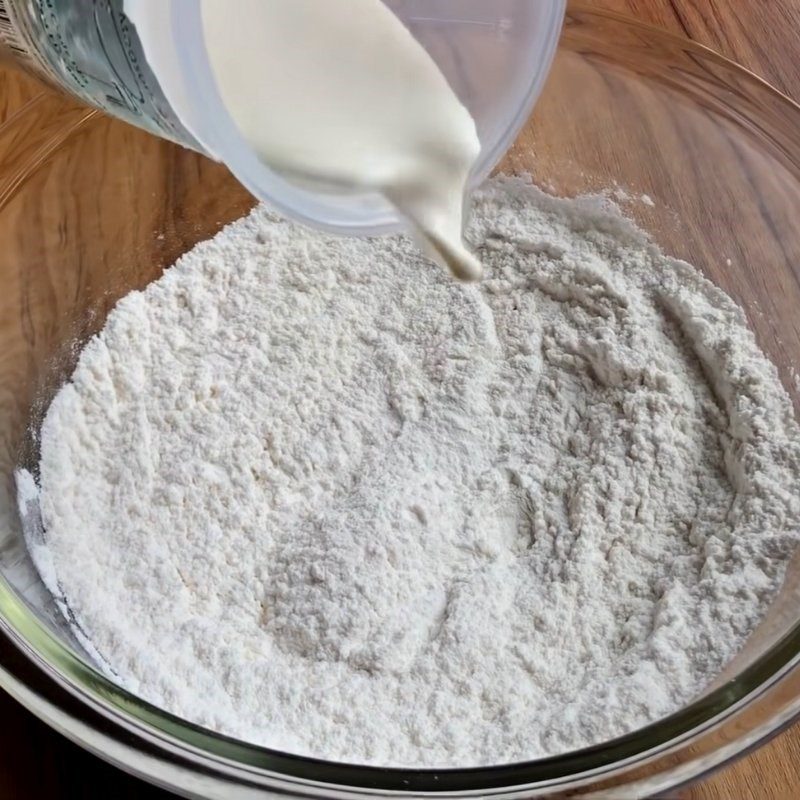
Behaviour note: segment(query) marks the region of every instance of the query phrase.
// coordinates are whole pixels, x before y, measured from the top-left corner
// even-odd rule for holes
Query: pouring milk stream
[[[318,186],[378,190],[410,221],[427,253],[464,281],[481,278],[481,265],[461,240],[464,196],[470,171],[481,150],[474,120],[456,96],[432,58],[381,0],[349,0],[350,13],[343,14],[340,4],[315,0],[238,0],[235,14],[227,0],[202,0],[203,26],[210,60],[222,98],[239,129],[264,162],[291,179]]]

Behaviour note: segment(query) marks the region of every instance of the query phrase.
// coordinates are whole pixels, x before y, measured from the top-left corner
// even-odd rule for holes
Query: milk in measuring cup
[[[547,75],[563,19],[567,0],[273,0],[158,0],[0,0],[0,51],[57,86],[111,114],[222,161],[254,195],[296,220],[345,235],[394,232],[410,221],[430,254],[462,278],[477,278],[481,267],[460,240],[465,189],[487,176],[525,122]]]

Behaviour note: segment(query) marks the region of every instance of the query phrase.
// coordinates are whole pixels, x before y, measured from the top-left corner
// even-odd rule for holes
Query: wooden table
[[[800,0],[592,0],[597,6],[624,13],[684,35],[716,49],[758,73],[794,99],[800,100]],[[129,777],[89,755],[57,735],[0,692],[0,800],[43,797],[68,800],[111,797],[155,800],[171,796]],[[777,738],[773,742],[701,784],[675,795],[687,800],[783,800],[800,796],[800,724]],[[14,72],[0,72],[0,121],[4,120],[42,90],[38,84]]]

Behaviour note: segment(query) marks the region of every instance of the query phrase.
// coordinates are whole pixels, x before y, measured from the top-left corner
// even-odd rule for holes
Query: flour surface
[[[607,201],[552,199],[519,179],[489,182],[475,197],[469,237],[488,274],[482,285],[459,285],[424,261],[407,238],[341,239],[301,229],[261,208],[189,252],[156,283],[121,300],[53,402],[42,428],[39,486],[45,544],[31,544],[35,561],[107,673],[133,691],[181,716],[236,737],[303,754],[383,765],[469,766],[534,758],[600,742],[675,711],[703,689],[738,650],[773,598],[800,533],[800,431],[776,371],[757,347],[739,308],[688,265],[664,256]]]

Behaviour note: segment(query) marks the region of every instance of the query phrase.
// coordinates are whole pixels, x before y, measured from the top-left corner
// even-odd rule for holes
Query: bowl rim
[[[379,792],[485,795],[535,788],[566,788],[564,784],[603,778],[625,766],[640,765],[723,723],[772,689],[800,665],[800,622],[732,679],[677,712],[620,737],[596,745],[545,758],[500,765],[465,768],[425,768],[379,767],[318,759],[251,744],[208,730],[160,709],[124,689],[68,648],[33,614],[0,573],[0,633],[54,683],[112,723],[167,750],[179,749],[216,764],[220,771],[241,770],[298,786],[351,790],[361,794]],[[567,13],[567,21],[584,20],[609,23],[637,31],[726,68],[769,95],[800,120],[800,105],[756,74],[710,48],[620,13],[593,8],[589,3],[571,1]],[[41,146],[27,152],[28,158],[15,164],[11,175],[0,187],[0,210],[11,200],[26,180],[59,147],[101,115],[63,100],[60,109],[73,117],[41,140]],[[787,712],[768,720],[745,745],[718,762],[705,761],[703,768],[686,778],[692,780],[743,753],[791,722],[800,712],[800,694]],[[15,138],[15,128],[32,116],[43,113],[54,98],[42,95],[28,102],[0,126],[0,142]],[[0,686],[4,685],[3,653],[0,648]]]

